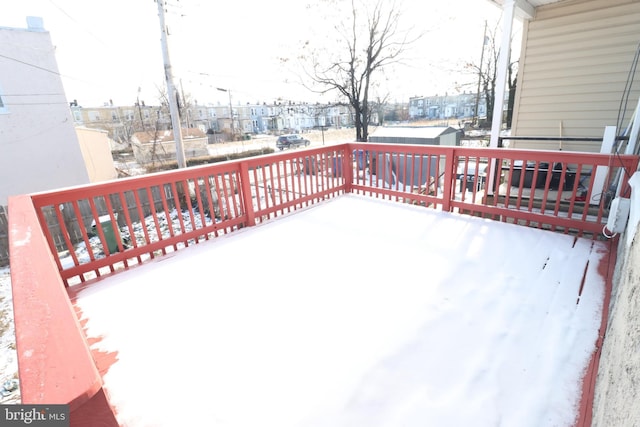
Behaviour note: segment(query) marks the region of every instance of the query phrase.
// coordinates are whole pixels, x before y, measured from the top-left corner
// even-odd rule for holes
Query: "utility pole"
[[[487,36],[487,22],[485,21],[483,40],[482,50],[480,59],[480,63],[478,75],[478,81],[476,97],[474,116],[473,124],[477,126],[479,119],[478,110],[479,106],[480,90],[482,78],[482,71],[484,55],[486,46]]]
[[[231,123],[230,122],[232,140],[235,140],[235,134],[233,112],[232,102],[231,93],[230,89],[219,88],[215,88],[219,91],[228,93],[229,103],[229,111]]]
[[[173,80],[168,48],[167,41],[167,28],[165,22],[164,11],[164,7],[165,0],[156,0],[158,7],[158,12],[160,21],[162,50],[163,52],[164,65],[170,113],[176,149],[177,164],[179,168],[186,168],[186,162],[183,142],[182,140],[181,127],[178,107],[177,102],[177,92]]]

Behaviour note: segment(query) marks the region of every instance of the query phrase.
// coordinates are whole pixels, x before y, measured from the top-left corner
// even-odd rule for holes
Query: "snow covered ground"
[[[13,318],[13,312],[11,286],[10,276],[8,267],[0,267],[0,403],[5,404],[20,403],[20,397],[19,388],[14,388],[17,386],[18,372],[17,357],[15,343],[15,332]]]
[[[104,376],[105,387],[122,425],[310,426],[514,426],[519,427],[572,426],[577,415],[581,380],[595,345],[602,312],[604,280],[596,271],[605,251],[602,243],[544,231],[347,194],[323,204],[174,253],[113,276],[80,291],[74,301],[86,321],[87,335],[98,340],[92,350],[115,354],[116,361]]]

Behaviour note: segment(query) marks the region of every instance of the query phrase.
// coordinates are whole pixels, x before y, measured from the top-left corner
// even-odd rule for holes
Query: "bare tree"
[[[375,113],[375,123],[380,126],[382,126],[384,122],[385,108],[389,100],[389,94],[383,97],[377,96],[374,101],[371,102],[370,106],[370,110]]]
[[[498,24],[497,23],[493,30],[486,33],[483,45],[483,55],[481,55],[481,63],[467,63],[466,68],[475,75],[479,76],[479,86],[480,92],[485,100],[486,106],[487,118],[492,117],[495,103],[496,86],[497,78],[497,68],[500,52],[496,42],[496,36]],[[506,122],[510,128],[513,102],[517,81],[517,67],[518,61],[513,62],[509,61],[507,80],[509,98],[507,115]],[[487,124],[491,123],[490,119],[485,121]],[[478,115],[477,110],[474,114]]]
[[[507,104],[506,125],[507,129],[511,129],[512,123],[513,111],[515,99],[515,95],[517,84],[517,76],[516,63],[510,63],[508,70],[507,82],[508,86],[508,100]]]
[[[373,3],[365,0],[350,0],[350,8],[344,19],[334,25],[333,29],[338,38],[330,48],[313,46],[308,42],[304,43],[306,51],[301,57],[306,76],[314,83],[310,89],[318,93],[325,93],[336,91],[345,98],[353,112],[357,141],[368,141],[368,127],[371,116],[370,92],[377,72],[394,63],[399,63],[403,53],[408,46],[420,37],[411,37],[411,30],[402,30],[400,25],[401,15],[399,6],[395,1],[377,0]],[[319,5],[326,7],[335,7],[338,3],[334,0],[326,0]]]
[[[189,112],[193,106],[192,97],[190,93],[185,93],[180,83],[180,91],[176,91],[177,103],[181,126],[188,129],[191,125],[190,121]],[[169,110],[169,98],[165,87],[156,85],[156,88],[158,92],[158,99],[160,103],[163,114],[170,115]]]

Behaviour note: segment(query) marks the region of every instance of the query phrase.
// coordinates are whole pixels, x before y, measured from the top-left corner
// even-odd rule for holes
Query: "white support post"
[[[637,143],[640,132],[640,99],[633,116],[629,138],[624,154],[631,155],[635,153]],[[625,177],[624,173],[620,172],[619,174],[617,187],[616,190],[616,197],[620,196],[622,189],[622,184]]]
[[[606,182],[607,177],[609,173],[609,166],[597,166],[595,172],[592,172],[593,176],[593,180],[592,193],[589,202],[590,205],[599,205],[604,195]],[[603,140],[600,152],[603,154],[611,154],[615,143],[617,127],[613,126],[607,126],[603,136]]]
[[[503,25],[501,46],[497,66],[497,73],[491,132],[489,148],[497,148],[502,126],[502,122],[507,78],[507,71],[509,64],[512,31],[515,14],[515,0],[504,0],[503,7]],[[489,194],[493,194],[493,189],[495,188],[496,170],[497,169],[495,160],[491,160],[489,166],[489,174],[487,182]]]
[[[633,120],[628,142],[624,153],[630,155],[634,153],[640,132],[640,99],[634,113]]]
[[[513,22],[515,15],[515,0],[504,0],[503,7],[503,25],[501,46],[498,61],[492,124],[490,144],[490,148],[497,148],[502,125],[503,114],[507,79],[507,72],[509,64]]]

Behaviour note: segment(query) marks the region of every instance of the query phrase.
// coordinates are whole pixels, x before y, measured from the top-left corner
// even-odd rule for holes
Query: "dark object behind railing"
[[[500,148],[504,147],[503,141],[507,140],[520,141],[555,141],[560,143],[565,142],[602,142],[604,138],[600,137],[560,137],[538,136],[500,136],[498,139],[498,147]],[[618,136],[614,139],[617,141],[628,141],[630,137],[626,136]]]

